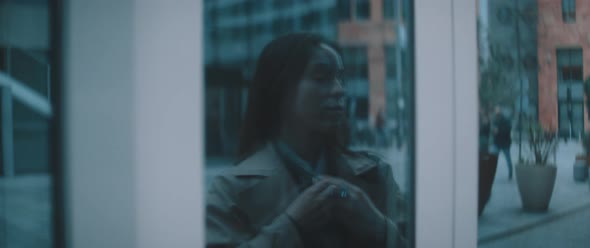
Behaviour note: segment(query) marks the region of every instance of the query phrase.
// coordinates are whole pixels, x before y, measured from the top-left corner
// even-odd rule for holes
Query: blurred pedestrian
[[[513,176],[513,169],[511,156],[510,152],[511,142],[512,144],[511,136],[511,132],[512,126],[511,122],[504,114],[501,107],[497,106],[495,110],[495,117],[493,125],[494,141],[494,146],[498,149],[499,155],[504,154],[508,168],[509,172],[508,179],[511,180]]]
[[[481,216],[486,205],[490,198],[493,184],[497,168],[497,164],[498,156],[493,149],[491,149],[490,141],[492,140],[492,128],[491,117],[488,110],[484,107],[480,107],[479,120],[479,176],[478,187],[479,191],[478,198],[478,214]]]
[[[386,127],[386,123],[383,109],[380,109],[376,117],[375,126],[375,139],[378,147],[379,146],[384,147],[388,145],[387,142],[388,136],[387,138]]]

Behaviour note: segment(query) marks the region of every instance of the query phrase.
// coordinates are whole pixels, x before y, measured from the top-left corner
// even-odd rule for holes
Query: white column
[[[415,66],[416,80],[415,84],[416,146],[416,185],[415,189],[416,205],[416,247],[421,248],[435,247],[444,248],[454,248],[454,184],[455,156],[454,141],[455,135],[454,116],[454,103],[453,98],[454,90],[452,20],[453,22],[452,0],[416,0],[414,4],[415,22]]]
[[[136,40],[134,48],[135,74],[135,140],[137,171],[136,187],[138,248],[185,247],[204,247],[204,205],[202,190],[205,186],[202,173],[204,162],[204,114],[203,107],[204,99],[202,35],[203,27],[202,1],[190,0],[144,0],[136,2],[135,22]]]
[[[477,158],[478,154],[477,115],[478,97],[477,84],[476,13],[475,1],[467,0],[415,0],[416,80],[416,205],[416,243],[418,247],[472,248],[477,246]]]
[[[479,81],[477,38],[477,12],[476,1],[468,0],[453,0],[453,47],[454,55],[453,59],[454,69],[454,109],[455,113],[454,152],[455,159],[454,180],[454,247],[461,248],[468,248],[477,247],[478,195],[478,159],[479,151],[478,116],[479,96],[478,91]]]
[[[202,190],[204,183],[202,179],[203,137],[202,102],[203,72],[201,44],[202,22],[201,1],[185,0],[158,1],[154,0],[72,0],[66,5],[65,49],[64,116],[67,224],[68,247],[100,248],[107,247],[141,248],[158,247],[204,247],[204,207]]]
[[[136,5],[134,0],[73,0],[66,3],[64,14],[64,80],[63,84],[64,94],[64,168],[65,172],[66,224],[67,245],[72,248],[137,247],[137,229],[138,210],[136,180],[138,166],[135,155],[136,123],[135,105],[136,89],[134,70],[135,41],[134,18]]]

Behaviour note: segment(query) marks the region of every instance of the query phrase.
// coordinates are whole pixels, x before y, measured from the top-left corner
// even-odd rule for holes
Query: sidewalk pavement
[[[558,168],[555,185],[549,209],[546,213],[528,213],[523,211],[517,186],[516,179],[508,181],[508,170],[505,158],[500,156],[498,162],[498,166],[491,197],[479,221],[478,241],[480,245],[503,239],[507,239],[516,234],[524,232],[560,219],[567,216],[585,211],[590,208],[590,190],[587,182],[582,183],[573,181],[573,165],[575,161],[575,155],[583,151],[581,144],[576,142],[565,143],[561,141],[555,160]],[[518,160],[518,144],[514,144],[511,149],[513,164]],[[586,227],[584,232],[590,233]],[[585,221],[590,224],[590,219]],[[527,150],[523,145],[523,151]]]
[[[590,243],[590,208],[587,208],[575,214],[569,215],[559,219],[527,231],[526,232],[513,235],[484,244],[479,246],[479,248],[510,248],[514,247],[523,248],[554,248],[558,247],[569,248],[588,248]]]
[[[26,248],[28,247],[43,248],[47,248],[51,247],[52,233],[52,221],[51,189],[52,183],[49,175],[45,174],[33,175],[19,176],[11,178],[0,178],[0,247]]]

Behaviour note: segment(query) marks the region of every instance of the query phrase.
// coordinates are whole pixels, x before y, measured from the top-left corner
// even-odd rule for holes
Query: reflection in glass
[[[207,244],[212,246],[221,245],[229,246],[244,245],[264,247],[271,243],[281,247],[294,244],[307,247],[401,247],[405,242],[402,231],[406,217],[404,200],[393,177],[391,166],[376,156],[347,149],[348,129],[345,107],[344,68],[338,46],[313,34],[300,33],[283,36],[273,41],[263,49],[250,88],[248,102],[241,133],[239,152],[242,159],[234,168],[223,172],[212,183],[207,199]]]
[[[396,30],[406,31],[404,19],[411,12],[409,1],[371,1],[349,0],[293,1],[257,1],[255,10],[230,11],[236,6],[248,6],[251,0],[205,1],[205,46],[207,187],[209,191],[207,211],[207,238],[209,246],[247,244],[263,247],[271,240],[277,244],[299,244],[303,247],[400,247],[412,240],[412,188],[411,139],[412,68],[409,47],[396,40]],[[319,223],[307,223],[308,218],[317,219]],[[384,12],[384,5],[391,9]]]
[[[589,31],[586,17],[575,13],[590,6],[590,2],[570,0],[479,0],[478,31],[479,53],[479,99],[480,103],[479,122],[479,204],[478,243],[480,247],[588,247],[588,239],[572,240],[568,237],[587,236],[587,227],[576,226],[580,233],[557,234],[574,222],[563,222],[562,217],[570,215],[577,217],[582,213],[571,210],[590,204],[587,186],[576,182],[579,174],[574,168],[581,169],[586,168],[590,149],[587,132],[588,128],[587,111],[584,101],[590,91],[590,83],[586,67]],[[557,225],[549,225],[550,220]]]
[[[52,116],[51,91],[51,56],[49,26],[49,1],[0,1],[0,153],[0,247],[51,247],[53,242],[52,195],[52,180],[49,163],[49,127]]]

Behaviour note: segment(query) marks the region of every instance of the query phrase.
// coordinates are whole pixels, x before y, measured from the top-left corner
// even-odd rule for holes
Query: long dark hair
[[[339,47],[321,36],[309,33],[292,33],[277,38],[265,46],[258,60],[254,76],[250,86],[247,107],[240,137],[239,155],[240,161],[253,153],[277,134],[282,117],[282,109],[290,91],[302,78],[305,69],[315,49],[321,44],[328,45],[340,53]]]

